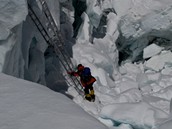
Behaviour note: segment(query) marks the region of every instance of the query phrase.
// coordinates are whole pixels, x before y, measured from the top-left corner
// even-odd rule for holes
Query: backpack
[[[85,67],[82,73],[83,76],[91,76],[91,71],[89,67]]]
[[[90,80],[91,76],[91,71],[89,67],[85,67],[81,74],[81,77],[84,82],[86,82]]]

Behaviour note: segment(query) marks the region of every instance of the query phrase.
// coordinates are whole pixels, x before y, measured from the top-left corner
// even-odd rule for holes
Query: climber
[[[89,67],[85,67],[81,64],[80,63],[77,67],[77,71],[75,72],[76,71],[69,72],[67,73],[73,76],[79,76],[80,78],[81,83],[84,88],[85,98],[86,99],[89,101],[95,101],[95,97],[94,93],[93,84],[96,80],[91,74],[90,68]]]

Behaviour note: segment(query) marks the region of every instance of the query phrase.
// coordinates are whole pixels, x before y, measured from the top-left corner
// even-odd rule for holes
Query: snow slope
[[[47,128],[56,129],[88,129],[92,128],[97,129],[106,129],[108,128],[96,119],[89,115],[85,111],[64,95],[53,91],[46,87],[38,84],[23,80],[10,76],[1,73],[0,76],[0,103],[1,107],[0,108],[0,128],[3,129],[49,129]]]

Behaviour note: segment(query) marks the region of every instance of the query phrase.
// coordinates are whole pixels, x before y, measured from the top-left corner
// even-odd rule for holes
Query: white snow
[[[15,68],[15,65],[22,66],[23,68],[23,63],[21,60],[21,50],[16,51],[16,49],[12,50],[12,49],[16,47],[20,47],[21,43],[21,30],[22,30],[21,26],[21,22],[23,22],[26,18],[27,12],[27,8],[26,1],[24,0],[1,0],[0,3],[0,29],[0,52],[0,71],[5,71],[4,65],[8,65],[8,64],[10,61],[6,61],[6,59],[12,60]],[[8,66],[9,67],[8,70],[13,72],[11,74],[15,76],[19,76],[22,77],[23,72],[18,72],[18,69],[14,70],[9,70],[10,67]],[[11,51],[12,55],[11,56],[8,52]],[[16,58],[14,57],[12,56],[15,54],[16,54]],[[15,60],[13,59],[15,58]],[[9,62],[7,63],[5,62]]]
[[[150,45],[145,48],[144,49],[143,54],[143,58],[148,58],[156,55],[161,52],[162,48],[156,45],[156,44],[152,44]]]
[[[90,32],[89,23],[90,22],[88,17],[86,13],[83,13],[82,15],[82,19],[84,22],[80,28],[79,33],[78,31],[78,35],[79,39],[78,37],[78,42],[82,43],[82,39],[85,43],[85,41],[89,41],[90,40],[89,37],[90,37],[89,34],[90,33],[89,30]]]
[[[143,102],[138,102],[140,103],[135,103],[131,104],[127,103],[119,104],[114,104],[106,106],[103,107],[101,111],[102,118],[110,119],[115,123],[113,124],[122,123],[130,123],[135,128],[139,128],[154,127],[157,123],[159,119],[162,119],[167,117],[167,114],[164,112],[160,110],[158,110],[154,108],[148,104]]]
[[[171,40],[172,17],[171,0],[99,0],[87,0],[87,10],[82,15],[83,22],[78,33],[75,44],[72,44],[67,51],[72,53],[72,59],[76,66],[80,63],[91,68],[92,75],[97,79],[94,85],[96,99],[95,103],[84,100],[76,91],[72,86],[68,88],[61,75],[60,71],[61,67],[57,59],[50,50],[45,54],[47,45],[29,17],[26,18],[27,14],[27,5],[25,0],[0,0],[0,11],[0,71],[13,76],[22,78],[42,84],[42,85],[26,81],[5,75],[0,73],[0,106],[0,128],[5,129],[45,129],[49,128],[68,129],[107,129],[134,129],[138,128],[145,129],[171,129],[171,122],[170,101],[172,97],[172,55],[171,51],[153,44],[149,45],[149,39],[160,37]],[[73,42],[70,36],[72,35],[71,20],[66,21],[63,19],[73,19],[73,10],[71,6],[72,3],[65,0],[58,0],[47,1],[51,11],[56,21],[57,25],[61,30],[67,45]],[[92,37],[92,31],[93,27],[98,27],[104,9],[114,9],[116,13],[111,12],[107,14],[106,25],[106,35],[102,38],[98,38]],[[132,55],[131,59],[135,59],[143,51],[143,58],[151,58],[143,62],[133,63],[129,60],[118,65],[119,56],[117,46],[115,44],[120,35],[121,42],[119,50],[124,49],[127,53]],[[43,85],[46,85],[53,89],[64,93],[71,97],[70,99],[60,93],[51,90]],[[33,5],[39,15],[42,14],[36,5],[36,2],[33,0]]]
[[[11,29],[19,24],[24,20],[25,20],[27,14],[27,10],[26,1],[22,0],[1,0],[0,3],[1,1],[0,10],[0,18],[1,16],[0,23],[1,28],[0,31],[0,40],[4,40],[8,37],[11,32],[11,30],[9,29]]]
[[[1,73],[0,76],[0,89],[1,93],[0,102],[1,107],[0,110],[0,128],[5,129],[49,129],[47,128],[56,129],[86,129],[90,128],[99,129],[107,129],[107,127],[99,122],[98,120],[89,115],[81,108],[64,95],[53,91],[46,87],[45,86],[30,82],[15,78]]]
[[[171,63],[172,59],[172,53],[169,51],[165,51],[163,52],[159,55],[153,56],[152,58],[145,62],[145,66],[150,69],[152,69],[156,71],[158,71],[162,70],[165,66],[165,64]]]

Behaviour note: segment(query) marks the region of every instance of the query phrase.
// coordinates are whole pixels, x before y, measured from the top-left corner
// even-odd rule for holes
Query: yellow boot
[[[86,94],[85,97],[86,100],[91,101],[91,95],[90,94]]]
[[[90,93],[90,95],[93,101],[95,100],[94,90],[91,90]]]

